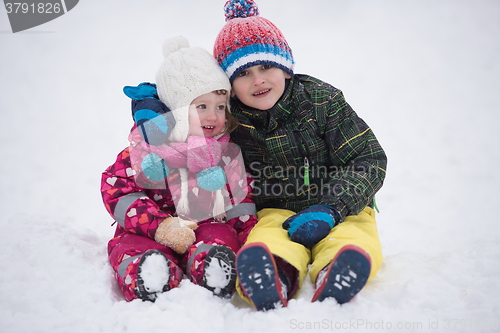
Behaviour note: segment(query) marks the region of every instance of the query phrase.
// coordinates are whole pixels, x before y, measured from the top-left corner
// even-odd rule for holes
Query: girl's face
[[[281,97],[285,88],[285,79],[291,78],[290,74],[287,73],[279,68],[267,65],[258,65],[246,69],[242,71],[237,75],[232,84],[232,92],[233,96],[236,95],[241,102],[250,107],[260,110],[267,110],[273,107]]]
[[[221,133],[225,126],[226,119],[225,112],[227,105],[227,96],[214,92],[210,92],[194,99],[189,108],[189,135],[209,137],[213,137]]]

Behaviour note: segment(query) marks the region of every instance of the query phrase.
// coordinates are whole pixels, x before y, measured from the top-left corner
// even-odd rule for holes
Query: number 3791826
[[[8,14],[14,13],[19,14],[23,13],[24,14],[30,13],[37,14],[35,13],[42,14],[56,14],[60,13],[62,9],[60,3],[54,3],[56,4],[48,3],[37,3],[39,4],[31,3],[32,4],[24,3],[4,3]]]

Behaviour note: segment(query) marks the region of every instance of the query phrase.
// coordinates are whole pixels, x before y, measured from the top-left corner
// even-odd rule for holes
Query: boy
[[[230,136],[241,148],[245,162],[255,179],[254,198],[258,211],[258,223],[251,232],[246,243],[237,256],[238,293],[259,310],[266,310],[285,305],[296,294],[308,272],[316,286],[312,301],[333,297],[341,304],[350,301],[361,289],[368,279],[375,276],[382,262],[382,254],[373,207],[375,194],[383,184],[387,160],[384,152],[371,130],[346,102],[340,90],[313,77],[293,73],[293,54],[280,30],[271,22],[259,15],[257,5],[251,0],[230,0],[225,4],[226,22],[215,41],[214,55],[232,83],[231,111],[241,124]]]

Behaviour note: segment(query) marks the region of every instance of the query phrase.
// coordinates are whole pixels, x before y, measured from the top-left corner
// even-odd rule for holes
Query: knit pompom
[[[254,16],[259,16],[259,12],[258,8],[256,4],[253,0],[230,0],[226,2],[224,7],[226,22],[234,18],[244,18]]]
[[[145,176],[149,179],[153,181],[158,182],[163,181],[168,176],[169,170],[168,166],[166,165],[164,160],[159,156],[153,153],[150,153],[144,157],[141,166]]]
[[[189,47],[189,43],[185,37],[181,36],[176,36],[178,37],[173,37],[166,40],[165,41],[163,45],[163,54],[165,58],[172,53],[177,51],[183,48],[187,48]]]
[[[197,175],[197,182],[200,187],[204,189],[209,191],[213,191],[220,190],[226,183],[226,176],[223,170],[220,166],[216,166],[205,169],[201,171]]]

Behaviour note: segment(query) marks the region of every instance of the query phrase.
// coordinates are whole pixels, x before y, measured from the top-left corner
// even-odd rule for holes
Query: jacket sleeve
[[[256,206],[252,198],[253,184],[253,178],[245,167],[239,147],[233,144],[234,151],[233,152],[234,155],[231,161],[224,169],[228,179],[226,187],[230,197],[232,206],[226,213],[227,224],[233,227],[237,233],[237,238],[241,246],[245,243],[250,232],[257,223],[257,219]]]
[[[166,218],[172,216],[167,212],[160,209],[156,202],[147,196],[143,189],[136,184],[133,171],[130,161],[129,147],[118,154],[116,162],[104,171],[102,175],[101,186],[101,192],[104,204],[107,210],[110,214],[121,227],[130,233],[148,237],[154,240],[154,235],[159,224]]]
[[[340,212],[342,218],[348,215],[356,215],[367,206],[372,205],[375,193],[382,187],[386,172],[387,157],[371,129],[355,112],[345,100],[341,90],[336,90],[326,107],[325,118],[325,140],[329,147],[329,156],[333,165],[341,166],[331,174],[328,182],[322,190],[323,195],[319,203],[330,205]]]

